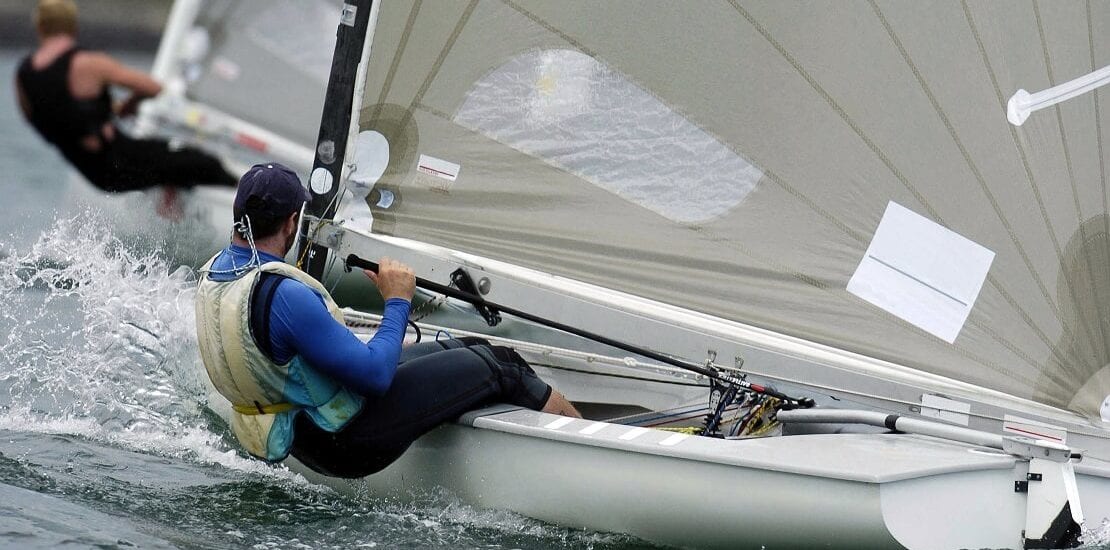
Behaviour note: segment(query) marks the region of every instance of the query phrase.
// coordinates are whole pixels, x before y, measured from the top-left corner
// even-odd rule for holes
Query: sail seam
[[[433,106],[423,103],[419,103],[414,106],[415,109],[419,109],[428,112],[428,113],[443,119],[449,122],[453,122],[453,117],[449,114]],[[469,131],[474,132],[469,128],[465,128]]]
[[[1064,154],[1064,158],[1070,184],[1081,242],[1088,242],[1087,231],[1083,220],[1081,205],[1075,175],[1060,104],[1056,104],[1054,108]],[[1102,319],[1102,305],[1098,299],[1097,292],[1094,285],[1094,274],[1089,255],[1081,253],[1087,272],[1087,282],[1090,287],[1091,295],[1087,299],[1075,302],[1076,315],[1090,328],[1086,321],[1087,317],[1080,307],[1093,301],[1096,312],[1096,319]],[[1055,86],[1057,82],[1053,70],[1044,27],[1038,2],[1034,0],[1032,3],[1047,74],[1050,86]],[[1106,338],[1107,336],[1102,323],[1097,323],[1098,329],[1100,357],[1107,358]],[[1065,266],[1061,263],[1061,271],[1067,271]],[[1105,361],[1099,361],[1096,357],[1096,363]]]
[[[592,50],[583,44],[538,16],[518,5],[511,0],[500,0],[506,5],[532,21],[546,30],[558,36],[583,53],[597,59],[602,59],[602,57]]]
[[[771,35],[769,31],[758,22],[745,10],[740,6],[737,0],[728,0],[734,9],[740,13],[796,71],[825,101],[857,135],[925,209],[935,219],[941,219],[938,214],[923,194],[902,173],[879,147],[866,134],[851,118],[843,108],[789,52]]]
[[[938,99],[910,55],[875,1],[870,0],[871,7],[925,94],[978,183],[980,188],[1023,259],[1027,269],[1032,277],[1039,280],[1030,258],[1019,240],[1011,224],[1002,211],[1001,206],[956,130],[950,119],[941,107]],[[1060,363],[1068,363],[1067,359],[1057,348],[1044,331],[993,275],[988,275],[988,282],[1022,318],[1026,324],[1040,339]],[[978,328],[1008,349],[1023,358],[1032,366],[1045,370],[1045,366],[1017,348],[1017,345],[982,323],[972,323]],[[1046,291],[1043,296],[1046,301],[1051,301]]]
[[[408,41],[414,28],[423,0],[416,0],[413,5],[392,60],[375,105],[371,120],[376,120],[380,117],[382,106],[391,88],[402,58],[407,47]]]
[[[1058,263],[1062,265],[1062,255],[1057,237],[1047,214],[1047,210],[1039,190],[1035,183],[1027,155],[1020,143],[1019,138],[1013,125],[1007,124],[1010,135],[1020,157],[1043,220],[1048,230],[1048,235],[1054,247]],[[992,65],[989,60],[983,41],[966,0],[962,0],[961,4],[977,46],[1000,106],[1004,110],[1007,101],[1003,95]],[[1065,328],[1067,324],[1057,304],[1049,299],[1049,306]],[[1073,301],[1076,299],[1070,280],[1066,276],[1063,277]],[[1048,296],[1047,290],[1037,278],[1042,291]],[[1094,353],[1093,343],[1088,340],[1087,344]],[[1071,369],[1070,365],[1063,365],[1067,369]]]
[[[807,206],[812,210],[817,213],[835,226],[839,228],[851,238],[862,244],[866,243],[865,237],[837,218],[831,213],[822,208],[809,197],[786,182],[776,173],[763,164],[759,164],[766,177]]]
[[[400,126],[403,127],[408,123],[408,119],[412,116],[412,110],[417,104],[421,103],[424,96],[437,76],[439,71],[461,34],[463,29],[477,6],[479,0],[471,0],[463,12],[439,54],[430,71],[410,103],[406,113],[405,117]]]

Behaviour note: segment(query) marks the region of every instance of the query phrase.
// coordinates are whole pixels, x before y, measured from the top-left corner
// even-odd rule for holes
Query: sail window
[[[715,218],[739,204],[761,179],[763,172],[647,91],[594,58],[577,51],[560,49],[529,52],[515,57],[475,83],[453,119],[457,123],[568,172],[621,197],[678,223],[699,223]]]
[[[894,202],[889,202],[871,243],[847,286],[848,291],[932,334],[950,343],[955,341],[977,299],[995,254],[982,246]]]

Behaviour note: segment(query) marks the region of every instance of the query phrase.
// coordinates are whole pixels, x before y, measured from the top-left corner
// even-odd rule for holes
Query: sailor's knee
[[[467,337],[452,338],[435,341],[444,349],[453,349],[477,346],[489,346],[490,342],[484,338],[467,336]]]
[[[514,349],[504,346],[488,346],[490,351],[499,362],[510,365],[523,368],[528,372],[534,372],[531,367],[523,357]]]

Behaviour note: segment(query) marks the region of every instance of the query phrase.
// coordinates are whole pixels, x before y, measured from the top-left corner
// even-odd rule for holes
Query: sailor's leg
[[[512,350],[492,346],[487,339],[476,337],[461,337],[427,342],[423,342],[407,346],[402,353],[401,362],[446,349],[453,349],[461,347],[482,346],[490,348],[490,352],[496,355],[503,355],[502,360],[494,362],[503,365],[508,364],[522,369],[528,373],[534,373],[529,365],[518,355]],[[556,391],[551,391],[546,402],[541,410],[551,413],[576,417],[582,416],[577,410],[566,398]]]
[[[111,145],[112,163],[119,188],[138,189],[162,185],[189,187],[196,185],[236,185],[238,178],[228,172],[217,158],[198,149],[190,147],[171,148],[167,141],[159,139],[133,139],[120,133]]]
[[[482,345],[489,346],[490,344],[486,339],[475,337],[463,337],[429,341],[424,341],[408,345],[403,348],[400,358],[400,364],[422,356],[443,351],[449,349],[453,349],[478,345]]]
[[[304,415],[300,415],[295,430],[293,455],[310,467],[325,474],[343,477],[359,477],[371,474],[387,466],[400,456],[414,440],[440,424],[453,420],[465,412],[496,402],[505,402],[539,410],[547,403],[552,391],[549,385],[540,380],[516,353],[506,348],[476,345],[423,354],[400,365],[388,392],[381,397],[368,397],[358,417],[342,430],[333,434],[319,429]]]

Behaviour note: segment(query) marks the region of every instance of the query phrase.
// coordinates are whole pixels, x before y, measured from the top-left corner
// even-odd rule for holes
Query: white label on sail
[[[1003,432],[1009,434],[1043,440],[1052,441],[1057,443],[1066,444],[1067,429],[1029,419],[1006,414],[1004,417]]]
[[[461,166],[457,164],[430,156],[421,154],[419,158],[417,169],[418,171],[453,182],[457,179]]]
[[[921,399],[921,415],[927,417],[965,426],[969,425],[970,403],[953,400],[930,394],[922,394]]]
[[[950,343],[954,342],[962,328],[979,294],[994,257],[993,252],[891,201],[863,258],[848,284],[848,291],[932,334]]]

